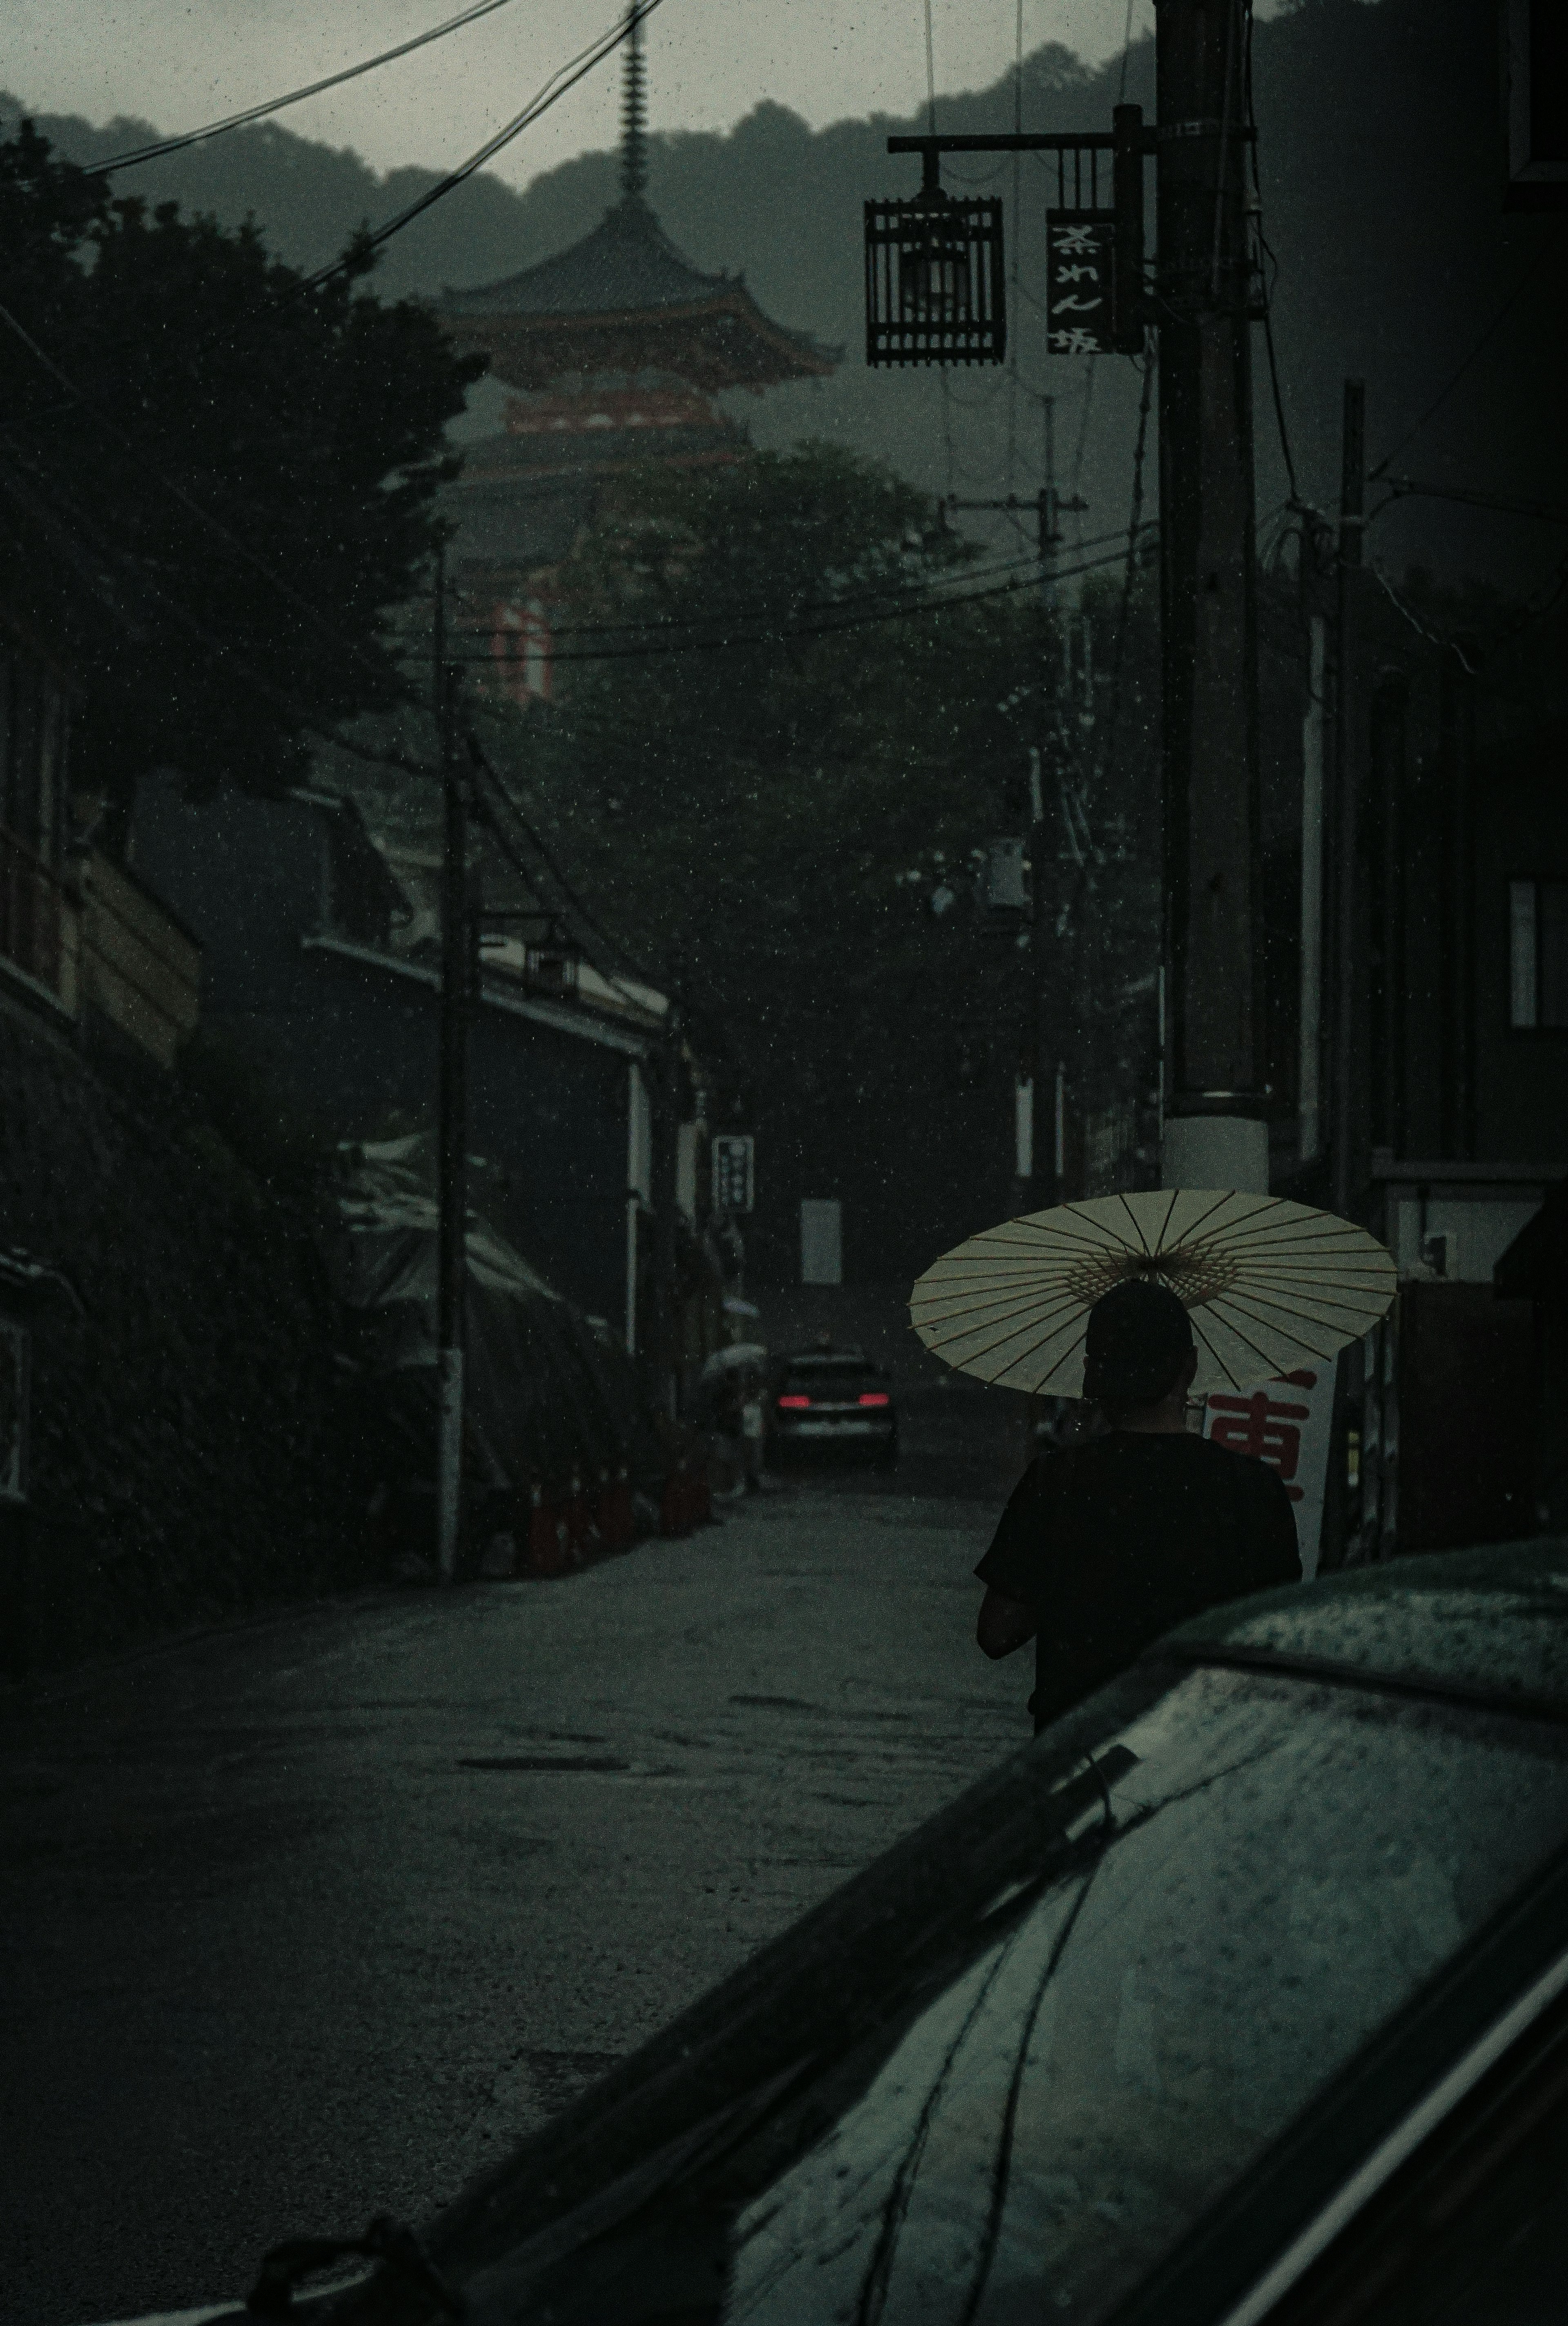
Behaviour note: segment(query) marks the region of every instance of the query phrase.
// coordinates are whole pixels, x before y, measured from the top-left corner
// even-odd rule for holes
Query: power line
[[[933,587],[953,586],[1021,571],[1035,575],[1041,561],[1037,550],[1031,548],[1027,553],[974,566],[958,565],[935,577],[833,597],[803,600],[792,609],[793,616],[849,611],[883,603],[916,605],[926,602],[926,593]],[[552,637],[611,637],[669,629],[678,631],[700,628],[712,618],[694,615],[683,620],[663,622],[636,619],[617,622],[551,625]],[[1075,545],[1080,551],[1126,540],[1128,529],[1123,526]],[[756,602],[749,608],[730,606],[733,619],[766,622],[770,609]],[[453,635],[492,636],[493,625],[469,623],[454,626]],[[1149,519],[1143,530],[1156,522]]]
[[[1007,422],[1006,494],[1010,498],[1015,494],[1019,377],[1018,334],[1015,329],[1008,368],[1008,396]],[[1008,285],[1016,302],[1019,285],[1022,221],[1021,177],[1022,150],[1015,151],[1012,159],[1013,257]],[[1014,87],[1014,135],[1022,135],[1022,77],[1024,26],[1024,0],[1016,0]]]
[[[283,574],[213,513],[162,472],[148,465],[134,437],[88,395],[38,343],[7,308],[0,303],[0,324],[10,330],[43,368],[102,433],[121,445],[137,462],[139,478],[151,481],[233,551],[290,603],[361,663],[385,679],[390,670],[334,627],[321,609],[296,591]]]
[[[517,115],[447,175],[376,229],[359,237],[342,257],[304,279],[303,287],[313,288],[357,265],[462,183],[546,112],[633,34],[663,0],[635,0],[626,14],[550,78]]]
[[[282,573],[209,510],[168,477],[146,466],[134,437],[85,393],[2,303],[0,320],[79,407],[141,463],[140,471],[227,544],[293,606],[365,666],[385,679],[388,667],[335,628],[323,612],[298,592]],[[451,190],[544,112],[637,30],[662,0],[635,0],[626,15],[555,72],[518,116],[464,163],[374,234],[359,241],[353,253],[299,282],[297,290],[319,287],[376,247]],[[450,22],[449,30],[505,0],[479,0],[479,5]]]
[[[653,986],[656,982],[602,925],[564,874],[552,849],[532,823],[470,729],[467,732],[468,748],[475,768],[485,776],[524,833],[571,908],[633,976]],[[486,819],[506,850],[506,841],[491,818]],[[514,866],[526,879],[530,877],[514,856]]]
[[[1539,249],[1484,328],[1480,336],[1423,413],[1370,470],[1369,481],[1381,478],[1391,461],[1424,427],[1475,362],[1539,270],[1545,252]]]
[[[793,637],[833,635],[861,628],[933,615],[1038,586],[1037,560],[1036,570],[982,589],[874,613],[858,614],[844,621],[784,626],[747,635],[712,637],[638,647],[611,648],[556,654],[546,652],[542,659],[560,663],[645,660],[673,655],[728,650],[776,644]],[[1121,552],[1057,569],[1054,578],[1062,582],[1119,562]],[[457,658],[480,666],[525,659],[525,654],[487,655]]]
[[[932,10],[932,0],[924,0],[923,10],[924,42],[927,86],[928,126],[932,134],[936,134],[936,109]]]
[[[1113,653],[1110,708],[1105,747],[1099,764],[1101,776],[1110,768],[1114,754],[1127,636],[1129,625],[1139,534],[1146,529],[1141,518],[1145,454],[1155,366],[1152,354],[1146,354],[1135,452],[1131,500],[1123,582]]]
[[[1117,104],[1125,102],[1129,62],[1131,33],[1135,0],[1127,0],[1125,20]]]
[[[429,30],[379,53],[308,85],[208,124],[201,128],[131,150],[88,168],[88,176],[103,176],[201,144],[229,131],[258,121],[316,95],[355,79],[443,38],[512,4],[510,0],[473,0],[473,4]]]
[[[204,648],[227,662],[244,684],[302,730],[321,733],[306,706],[256,670],[243,650],[211,628],[184,601],[163,586],[151,563],[103,538],[54,479],[33,475],[27,479],[27,490],[37,493],[45,515],[123,580],[128,571],[140,599],[150,600],[166,612],[175,627]],[[10,455],[26,476],[26,455],[10,441]]]
[[[1254,98],[1253,57],[1254,14],[1251,0],[1244,0],[1245,13],[1243,59],[1244,92],[1259,247],[1273,269],[1273,275],[1265,275],[1262,284],[1262,318],[1274,414],[1289,488],[1288,506],[1298,509],[1302,505],[1285,409],[1272,323],[1272,295],[1278,274],[1278,263],[1264,232],[1257,132]]]

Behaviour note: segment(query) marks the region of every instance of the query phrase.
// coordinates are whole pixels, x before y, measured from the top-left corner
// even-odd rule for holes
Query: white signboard
[[[711,1142],[712,1202],[714,1210],[734,1214],[751,1214],[755,1205],[755,1140],[752,1135],[726,1134],[714,1136]]]
[[[1049,349],[1058,355],[1090,355],[1114,351],[1112,296],[1116,219],[1114,210],[1052,210],[1047,213],[1046,298]]]
[[[842,1281],[841,1232],[841,1205],[839,1199],[803,1199],[801,1208],[802,1253],[802,1281],[803,1285],[840,1285]]]
[[[1262,1458],[1278,1471],[1293,1505],[1304,1580],[1311,1580],[1317,1571],[1333,1410],[1335,1367],[1331,1362],[1320,1368],[1298,1370],[1248,1393],[1211,1392],[1204,1403],[1203,1435],[1233,1450]]]

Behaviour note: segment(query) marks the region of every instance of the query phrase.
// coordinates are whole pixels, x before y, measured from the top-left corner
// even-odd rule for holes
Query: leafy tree
[[[441,437],[479,363],[455,358],[428,312],[367,295],[359,258],[316,288],[269,256],[254,225],[226,233],[212,219],[109,199],[102,182],[61,162],[26,124],[0,147],[0,237],[11,328],[0,330],[0,359],[11,458],[69,535],[109,575],[132,623],[106,622],[75,645],[86,699],[79,736],[79,782],[124,800],[144,770],[172,765],[203,786],[228,777],[256,787],[276,786],[300,764],[306,735],[395,701],[401,684],[388,647],[385,609],[407,594],[436,541],[435,494],[452,469]]]
[[[797,1194],[845,1194],[860,1245],[850,1264],[889,1271],[1005,1207],[1012,1172],[1012,1084],[1029,1003],[1020,921],[992,914],[975,874],[988,841],[1025,825],[1027,746],[1039,719],[1045,637],[1027,554],[969,570],[975,552],[935,526],[932,504],[883,468],[831,447],[810,443],[721,469],[645,474],[628,483],[559,578],[557,703],[515,730],[505,749],[586,901],[651,972],[712,1011],[766,1143],[771,1214],[782,1237]],[[922,583],[971,602],[912,612]]]

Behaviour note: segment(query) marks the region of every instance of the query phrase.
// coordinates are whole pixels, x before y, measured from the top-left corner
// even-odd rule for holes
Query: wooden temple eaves
[[[839,352],[771,322],[739,285],[720,297],[678,308],[549,316],[445,317],[448,329],[462,352],[484,351],[494,377],[520,391],[546,391],[567,375],[633,377],[650,372],[677,377],[710,394],[735,387],[764,388],[790,380],[827,377],[836,368]]]
[[[523,391],[547,390],[567,376],[630,377],[652,372],[681,377],[709,394],[740,386],[759,390],[782,382],[830,375],[843,352],[774,321],[758,306],[740,276],[702,274],[671,241],[640,196],[628,196],[578,243],[516,274],[487,285],[442,292],[441,319],[461,350],[487,353],[494,377]]]

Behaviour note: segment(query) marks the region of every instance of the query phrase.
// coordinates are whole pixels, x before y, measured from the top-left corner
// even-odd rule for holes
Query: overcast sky
[[[0,42],[0,84],[42,112],[77,112],[96,122],[132,114],[172,134],[320,77],[455,13],[460,0],[6,0]],[[765,97],[785,104],[816,125],[879,110],[905,114],[924,98],[925,71],[923,0],[664,0],[647,27],[654,127],[724,129]],[[514,0],[495,17],[329,95],[291,109],[279,119],[301,134],[355,149],[379,169],[408,162],[445,166],[463,157],[618,13],[619,0]],[[1016,0],[932,0],[937,88],[981,87],[1005,70],[1014,56]],[[580,151],[613,143],[617,124],[617,72],[602,67],[497,161],[498,172],[519,183]],[[1096,62],[1120,45],[1127,0],[1023,0],[1025,47],[1053,38]],[[1135,34],[1153,23],[1153,0],[1132,0]]]

